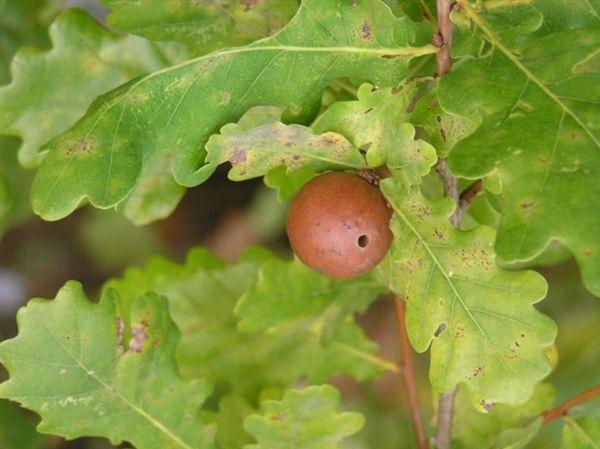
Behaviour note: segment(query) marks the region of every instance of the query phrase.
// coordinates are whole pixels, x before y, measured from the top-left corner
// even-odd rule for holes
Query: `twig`
[[[452,0],[436,0],[438,30],[434,35],[433,41],[440,49],[436,55],[437,65],[437,76],[443,76],[450,72],[452,63],[450,53],[452,41],[452,24],[450,18],[450,11],[452,7]],[[437,429],[435,442],[437,449],[450,449],[454,400],[457,390],[456,386],[448,392],[440,394],[438,401]],[[464,214],[464,210],[460,200],[457,181],[448,168],[445,160],[440,158],[437,163],[436,168],[444,183],[445,194],[456,201],[456,208],[450,219],[453,226],[458,228]]]
[[[400,371],[406,392],[408,400],[415,437],[418,443],[419,449],[428,449],[429,445],[423,421],[420,404],[417,392],[417,386],[414,363],[412,355],[412,349],[408,337],[406,326],[406,313],[404,301],[398,297],[394,297],[394,301],[396,310],[398,331],[400,340],[400,352],[401,356],[400,365]]]
[[[453,219],[457,222],[455,223],[460,223],[469,205],[477,195],[482,189],[482,180],[477,180],[468,187],[460,194],[458,204],[453,214]]]
[[[562,417],[566,415],[570,409],[600,394],[600,385],[598,385],[586,391],[585,391],[574,397],[566,401],[554,408],[543,413],[542,414],[543,424],[547,424],[552,421]]]
[[[450,51],[452,40],[452,23],[450,19],[450,11],[452,7],[452,0],[436,0],[437,11],[438,29],[437,33],[434,36],[434,44],[440,48],[436,55],[437,61],[437,75],[442,76],[450,72],[451,66],[451,60]]]
[[[460,224],[460,220],[463,214],[460,210],[460,197],[458,189],[458,183],[456,179],[449,170],[445,159],[439,158],[435,167],[443,182],[445,195],[455,200],[457,206],[453,214],[450,218],[450,222],[457,228]]]
[[[435,439],[436,449],[450,449],[454,400],[458,389],[455,386],[453,389],[447,392],[440,394],[438,401],[437,433]]]

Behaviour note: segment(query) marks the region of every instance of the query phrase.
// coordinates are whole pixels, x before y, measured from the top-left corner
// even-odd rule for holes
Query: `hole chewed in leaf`
[[[439,337],[439,335],[445,331],[447,329],[447,325],[445,323],[441,323],[436,330],[434,334],[435,337]]]

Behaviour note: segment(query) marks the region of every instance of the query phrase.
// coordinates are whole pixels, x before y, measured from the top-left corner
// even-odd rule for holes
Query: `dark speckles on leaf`
[[[66,149],[66,155],[70,155],[74,153],[82,153],[89,154],[95,149],[90,141],[86,139],[81,138],[78,139],[71,145]]]
[[[361,25],[360,29],[361,33],[361,37],[364,39],[370,39],[371,37],[371,29],[369,23],[365,20]]]

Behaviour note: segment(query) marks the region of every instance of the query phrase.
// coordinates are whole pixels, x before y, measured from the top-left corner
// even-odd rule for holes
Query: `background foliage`
[[[388,287],[407,299],[409,336],[416,351],[432,353],[416,359],[428,430],[433,430],[436,394],[461,382],[456,404],[453,448],[594,447],[600,425],[595,401],[573,410],[568,417],[543,426],[537,417],[551,406],[592,386],[600,376],[597,326],[600,271],[600,215],[594,213],[598,187],[600,6],[594,1],[573,0],[567,9],[557,0],[466,2],[453,12],[455,65],[449,75],[434,81],[434,1],[297,1],[293,0],[164,2],[116,0],[83,3],[87,11],[69,8],[71,2],[2,0],[0,188],[1,249],[0,360],[12,377],[0,387],[0,394],[38,413],[38,417],[0,398],[0,446],[9,448],[62,447],[105,448],[125,440],[140,448],[173,447],[266,448],[285,438],[286,447],[413,447],[408,411],[399,385],[395,333]],[[311,177],[324,170],[376,168],[385,163],[392,175],[380,186],[395,212],[393,249],[378,270],[352,281],[337,281],[318,275],[291,258],[282,234],[286,200]],[[446,157],[462,188],[481,177],[484,185],[457,231],[447,221],[453,207],[433,169],[438,156]],[[38,297],[18,312],[19,334],[16,340],[15,310],[30,297]],[[35,424],[43,432],[77,439],[71,442],[33,432]],[[242,248],[261,244],[271,250]],[[252,179],[262,177],[268,190]]]

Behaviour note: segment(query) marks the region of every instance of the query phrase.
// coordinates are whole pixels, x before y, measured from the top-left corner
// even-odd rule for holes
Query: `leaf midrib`
[[[152,425],[158,429],[170,439],[184,449],[195,449],[183,441],[167,427],[156,418],[151,415],[121,394],[121,392],[95,374],[95,370],[92,370],[87,367],[64,346],[62,342],[47,323],[42,320],[41,322],[56,342],[67,355],[83,370],[85,374],[93,379],[105,389],[109,390],[125,404],[145,419]],[[78,324],[79,322],[79,314],[78,316]]]
[[[392,206],[395,212],[409,228],[421,243],[426,250],[434,264],[442,275],[446,282],[450,287],[454,294],[452,304],[454,304],[457,299],[468,316],[485,339],[489,342],[491,347],[495,349],[495,346],[490,338],[474,316],[457,289],[450,277],[437,257],[423,237],[402,212],[392,202]],[[501,358],[494,349],[494,355],[508,376],[512,379],[512,376]],[[449,364],[446,364],[446,372],[448,367]],[[444,378],[447,376],[444,373]]]
[[[572,110],[552,91],[525,66],[502,42],[491,29],[489,29],[483,20],[469,3],[465,2],[463,5],[467,15],[483,32],[490,43],[501,51],[528,79],[536,85],[553,101],[581,127],[594,143],[599,150],[600,148],[600,142],[579,116]]]

